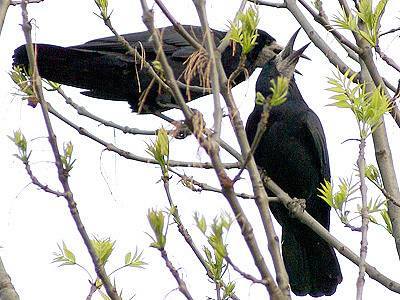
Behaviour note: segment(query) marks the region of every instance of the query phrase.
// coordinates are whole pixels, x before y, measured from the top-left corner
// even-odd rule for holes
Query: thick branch
[[[11,1],[9,0],[0,0],[0,34],[1,36],[2,29],[7,12],[9,7],[11,3]]]
[[[19,300],[20,298],[11,282],[11,278],[10,277],[6,271],[2,261],[0,257],[0,299],[3,300]]]

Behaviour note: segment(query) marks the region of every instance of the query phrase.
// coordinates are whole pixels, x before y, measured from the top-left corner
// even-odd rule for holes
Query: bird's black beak
[[[290,39],[285,47],[276,57],[277,63],[276,63],[278,71],[284,76],[288,78],[291,78],[294,72],[301,73],[295,70],[296,65],[301,57],[307,57],[303,53],[310,43],[307,44],[299,49],[295,51],[293,49],[296,38],[300,29],[298,29],[293,35]]]

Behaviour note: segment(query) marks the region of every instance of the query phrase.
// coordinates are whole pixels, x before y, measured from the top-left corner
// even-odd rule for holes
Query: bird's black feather
[[[115,36],[89,41],[83,44],[64,48],[58,46],[43,44],[36,44],[36,55],[39,72],[42,77],[55,82],[84,89],[83,94],[93,97],[118,101],[128,101],[133,111],[138,111],[138,103],[142,96],[146,95],[142,113],[148,113],[161,112],[175,106],[175,102],[172,96],[167,91],[160,89],[157,82],[152,82],[153,78],[145,68],[141,68],[141,60],[131,56]],[[171,26],[159,29],[163,43],[163,47],[176,78],[184,82],[183,73],[186,67],[184,63],[196,50]],[[249,74],[274,56],[274,51],[282,49],[275,43],[275,39],[265,32],[258,29],[257,45],[247,56],[245,66]],[[151,63],[158,58],[153,46],[151,34],[147,31],[123,35],[130,45],[137,47],[140,54],[144,50],[146,61]],[[229,45],[221,55],[222,63],[228,76],[238,67],[241,51],[240,45]],[[21,65],[28,69],[28,60],[24,44],[16,49],[13,58],[13,65]],[[196,26],[184,25],[185,29],[200,43],[204,42],[201,27]],[[185,88],[181,88],[186,101],[196,99],[208,93],[204,91],[191,91],[189,97]],[[212,34],[217,46],[225,36],[227,32],[212,30]],[[198,75],[191,80],[190,85],[200,85]],[[235,80],[234,84],[245,80],[246,76],[242,73]]]
[[[289,196],[306,200],[306,211],[312,215],[319,223],[329,230],[330,216],[330,206],[318,197],[318,188],[324,180],[330,180],[330,174],[328,152],[324,132],[318,116],[310,109],[304,100],[297,86],[293,76],[294,68],[301,54],[293,52],[292,48],[288,55],[293,55],[283,62],[291,70],[287,101],[282,104],[271,108],[266,131],[262,137],[254,154],[257,165],[263,169]],[[292,291],[297,295],[303,296],[308,294],[315,297],[333,294],[342,279],[339,263],[333,248],[308,227],[290,215],[288,210],[280,203],[270,203],[271,211],[282,227],[282,252]],[[270,80],[276,80],[281,74],[287,74],[285,70],[278,70],[282,67],[281,60],[286,57],[278,57],[265,65],[257,80],[256,91],[262,93],[267,100],[271,93],[271,87]],[[254,139],[263,109],[262,105],[257,104],[247,120],[246,129],[248,139],[251,144]]]

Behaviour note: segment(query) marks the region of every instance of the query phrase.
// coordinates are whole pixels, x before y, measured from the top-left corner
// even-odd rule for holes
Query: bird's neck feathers
[[[285,105],[285,103],[294,102],[296,102],[303,106],[308,107],[302,96],[298,87],[295,80],[294,76],[293,76],[290,81],[289,83],[287,95],[287,100],[282,104],[280,105]],[[256,87],[256,91],[259,92],[267,99],[272,95],[271,88],[270,80],[273,79],[270,77],[266,80],[262,80],[259,84],[259,81]],[[277,77],[272,77],[275,78]]]

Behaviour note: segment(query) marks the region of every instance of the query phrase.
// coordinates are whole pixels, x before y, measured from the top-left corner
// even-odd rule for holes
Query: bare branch
[[[379,37],[381,37],[388,34],[394,33],[400,31],[400,27],[396,28],[394,28],[385,32],[379,34]]]
[[[220,89],[217,70],[216,63],[216,57],[218,54],[218,59],[220,62],[220,53],[215,51],[216,46],[212,37],[210,29],[208,23],[206,11],[205,6],[205,0],[192,0],[196,8],[205,37],[206,46],[208,57],[210,61],[211,65],[211,78],[212,92],[214,103],[214,109],[213,113],[214,121],[214,133],[219,139],[221,132],[222,116],[222,112],[220,100]]]
[[[195,255],[198,260],[206,271],[208,276],[211,280],[216,281],[206,261],[201,253],[197,247],[194,243],[191,236],[188,231],[185,227],[181,220],[177,206],[174,203],[170,192],[169,185],[169,176],[163,176],[162,179],[164,183],[164,187],[171,209],[171,213],[178,228],[178,230]],[[219,283],[224,287],[227,285],[221,279]],[[235,300],[239,300],[238,296],[232,295],[231,298]],[[175,173],[170,167],[168,171]]]
[[[18,0],[14,1],[10,1],[10,5],[16,6],[17,5],[21,5],[23,1],[21,0]],[[30,4],[43,2],[45,0],[25,0],[26,2]]]
[[[102,145],[109,151],[114,152],[125,158],[141,162],[155,164],[159,164],[156,160],[149,158],[138,156],[132,153],[121,149],[117,147],[113,144],[105,141],[93,134],[86,130],[86,129],[75,124],[71,121],[58,112],[48,103],[47,104],[49,112],[68,125],[74,129],[80,134],[89,138]],[[168,164],[172,167],[184,167],[197,168],[212,169],[213,167],[211,163],[189,162],[170,160]],[[239,168],[239,163],[228,163],[223,166],[228,169],[235,168]]]
[[[180,177],[183,185],[189,189],[195,192],[210,191],[210,192],[221,193],[222,195],[223,191],[221,189],[211,186],[206,183],[200,182],[196,180],[192,177],[185,174],[182,174],[171,168],[168,170]],[[255,199],[254,195],[252,195],[245,193],[235,193],[236,196],[243,199]],[[274,202],[278,201],[278,197],[269,197],[269,202]]]
[[[381,49],[379,45],[376,45],[375,50],[378,53],[382,60],[384,60],[386,63],[397,71],[400,72],[400,66],[396,64],[396,62],[391,58],[386,55]]]
[[[281,3],[274,2],[263,0],[249,0],[247,1],[252,2],[258,5],[273,7],[278,8],[286,8],[286,4],[285,2]]]
[[[66,196],[65,193],[60,192],[52,189],[50,188],[46,185],[41,183],[34,175],[31,169],[30,165],[28,161],[25,161],[24,163],[26,171],[30,178],[32,183],[37,186],[44,191],[50,194],[52,194],[58,197],[64,197]]]
[[[155,2],[160,8],[164,14],[169,20],[174,27],[176,31],[182,35],[192,46],[198,50],[202,50],[205,51],[205,50],[201,44],[185,30],[185,29],[173,16],[168,10],[161,0],[154,0]]]
[[[233,263],[229,256],[224,257],[228,264],[232,266],[233,269],[241,275],[241,276],[254,283],[256,283],[260,284],[265,285],[265,282],[256,278],[250,274],[244,272],[238,267]]]
[[[156,135],[158,131],[150,130],[142,130],[137,128],[133,128],[126,126],[122,126],[111,121],[105,120],[91,113],[84,107],[79,105],[73,101],[71,97],[67,96],[63,90],[59,86],[56,91],[64,98],[66,103],[74,108],[79,115],[82,115],[100,123],[107,127],[109,127],[117,129],[123,132],[123,133],[127,133],[135,135]]]
[[[184,281],[180,276],[178,272],[169,259],[167,253],[164,249],[160,249],[160,251],[161,255],[164,260],[167,267],[175,279],[178,284],[178,288],[181,293],[189,300],[193,300],[193,299],[189,291],[188,290],[186,285]]]

